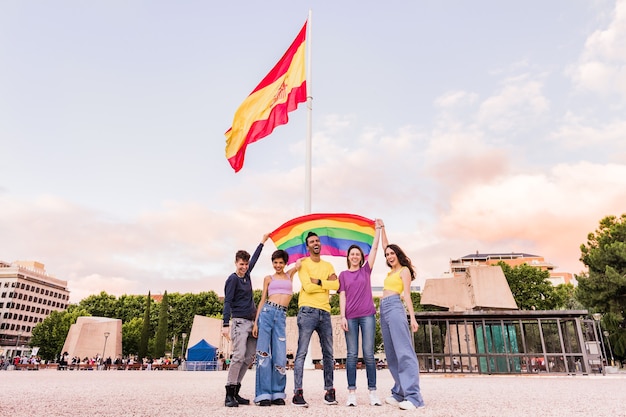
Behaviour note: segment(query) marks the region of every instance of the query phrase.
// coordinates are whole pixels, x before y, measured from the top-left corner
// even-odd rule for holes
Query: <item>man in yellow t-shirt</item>
[[[324,388],[326,392],[324,398],[324,402],[329,405],[337,405],[333,383],[334,375],[334,365],[332,327],[330,314],[329,291],[339,289],[339,282],[331,263],[321,260],[321,242],[317,234],[309,232],[306,239],[306,246],[310,256],[303,259],[298,274],[302,286],[299,296],[299,309],[297,319],[299,334],[297,351],[294,364],[294,390],[293,405],[304,407],[309,407],[303,397],[302,381],[304,364],[311,336],[314,331],[319,335],[323,359]]]

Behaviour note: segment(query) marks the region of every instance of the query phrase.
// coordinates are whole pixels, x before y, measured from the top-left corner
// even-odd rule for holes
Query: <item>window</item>
[[[1,296],[2,298],[6,298],[7,292],[3,292]]]

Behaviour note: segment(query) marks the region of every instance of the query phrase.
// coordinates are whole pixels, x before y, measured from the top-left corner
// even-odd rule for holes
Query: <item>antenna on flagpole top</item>
[[[311,214],[311,197],[312,155],[312,95],[311,62],[311,36],[312,10],[309,8],[307,27],[307,67],[306,71],[307,95],[307,127],[306,144],[305,167],[305,214]]]

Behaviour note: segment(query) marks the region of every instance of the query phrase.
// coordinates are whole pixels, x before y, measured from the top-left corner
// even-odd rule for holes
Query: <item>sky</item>
[[[626,0],[398,1],[346,1],[336,2],[277,0],[240,2],[194,1],[58,1],[0,0],[0,257],[1,261],[32,260],[44,263],[48,274],[67,281],[72,303],[102,291],[115,295],[214,290],[222,296],[225,278],[234,271],[234,254],[239,248],[252,252],[264,234],[305,213],[305,149],[307,112],[304,105],[290,115],[289,123],[248,148],[243,169],[235,174],[225,158],[225,133],[237,108],[284,53],[312,10],[310,93],[312,97],[312,213],[351,213],[384,220],[390,241],[402,247],[416,266],[418,285],[449,270],[449,261],[472,253],[523,252],[542,256],[563,272],[581,273],[580,248],[605,216],[626,213]],[[275,247],[269,240],[252,274],[254,288],[261,288],[263,277],[273,272],[270,257]],[[374,267],[372,283],[380,286],[388,270],[381,255]],[[345,269],[345,259],[329,258],[338,272]]]

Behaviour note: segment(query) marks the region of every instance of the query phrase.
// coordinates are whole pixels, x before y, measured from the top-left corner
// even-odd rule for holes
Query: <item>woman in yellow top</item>
[[[416,355],[411,343],[412,333],[418,331],[418,326],[414,313],[410,291],[411,281],[415,279],[415,272],[410,260],[398,245],[389,244],[384,228],[384,224],[380,224],[383,244],[387,264],[391,269],[384,281],[383,296],[380,302],[380,322],[388,368],[394,380],[394,385],[391,390],[391,396],[385,399],[388,404],[395,405],[404,410],[420,408],[425,406],[420,390],[419,381],[419,367]],[[410,329],[407,320],[407,309],[410,320]]]

